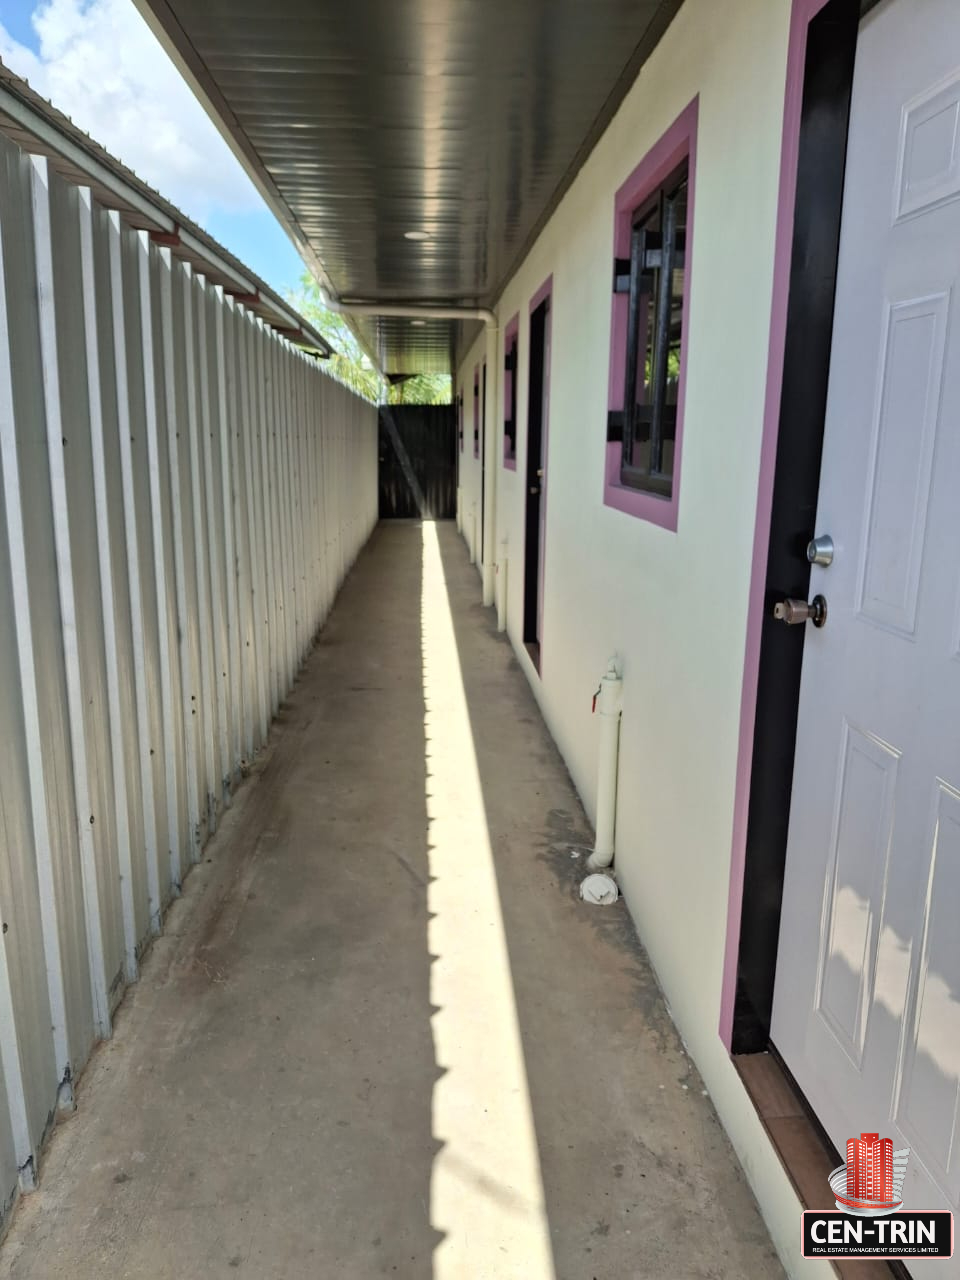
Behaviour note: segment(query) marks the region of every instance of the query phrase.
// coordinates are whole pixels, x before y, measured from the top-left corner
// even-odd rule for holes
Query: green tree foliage
[[[420,404],[435,405],[451,403],[451,379],[449,374],[417,374],[389,387],[389,404]]]
[[[379,403],[383,400],[384,384],[347,324],[345,317],[331,311],[323,305],[318,285],[308,271],[302,273],[299,292],[288,292],[288,301],[333,345],[334,353],[326,364],[332,376],[372,403]]]
[[[328,364],[330,374],[372,403],[409,404],[446,404],[452,402],[451,377],[447,374],[417,374],[390,386],[384,383],[349,327],[344,316],[331,311],[323,305],[318,285],[306,270],[301,278],[299,291],[288,293],[288,300],[335,348]]]

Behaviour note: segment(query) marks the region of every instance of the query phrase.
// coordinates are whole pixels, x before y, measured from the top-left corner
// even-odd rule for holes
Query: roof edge
[[[119,212],[131,225],[144,230],[211,281],[292,342],[327,359],[335,350],[326,338],[271,287],[191,219],[82,130],[0,61],[0,132],[28,153],[45,155],[60,175],[77,185],[89,186],[100,203]]]

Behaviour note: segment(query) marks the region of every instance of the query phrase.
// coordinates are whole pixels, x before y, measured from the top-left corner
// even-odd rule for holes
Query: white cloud
[[[11,38],[0,23],[0,59],[98,142],[198,222],[205,224],[211,211],[244,212],[264,208],[260,197],[235,157],[130,0],[41,0],[32,18],[39,44],[39,55]]]

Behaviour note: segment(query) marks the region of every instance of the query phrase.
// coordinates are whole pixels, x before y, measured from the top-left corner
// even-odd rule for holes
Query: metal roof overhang
[[[522,260],[674,16],[683,0],[354,0],[270,0],[135,0],[222,131],[328,293],[344,301],[490,308]],[[353,322],[386,373],[449,370],[456,349],[475,328],[447,318],[414,325],[410,319],[365,317]],[[415,241],[405,237],[411,231],[428,237]]]
[[[0,62],[0,133],[14,141],[27,153],[46,156],[52,167],[66,180],[90,188],[95,199],[105,207],[119,212],[127,224],[148,232],[213,284],[221,287],[238,302],[297,345],[326,359],[332,350],[325,338],[281,299],[279,295],[187,217],[95,142]]]

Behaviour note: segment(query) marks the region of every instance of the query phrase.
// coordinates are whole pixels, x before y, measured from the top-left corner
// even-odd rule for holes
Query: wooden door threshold
[[[807,1104],[792,1078],[774,1052],[733,1055],[732,1060],[804,1209],[809,1210],[833,1210],[837,1207],[828,1186],[828,1175],[843,1162],[811,1115]],[[834,1272],[843,1280],[910,1280],[909,1273],[901,1262],[876,1260],[833,1261]]]

